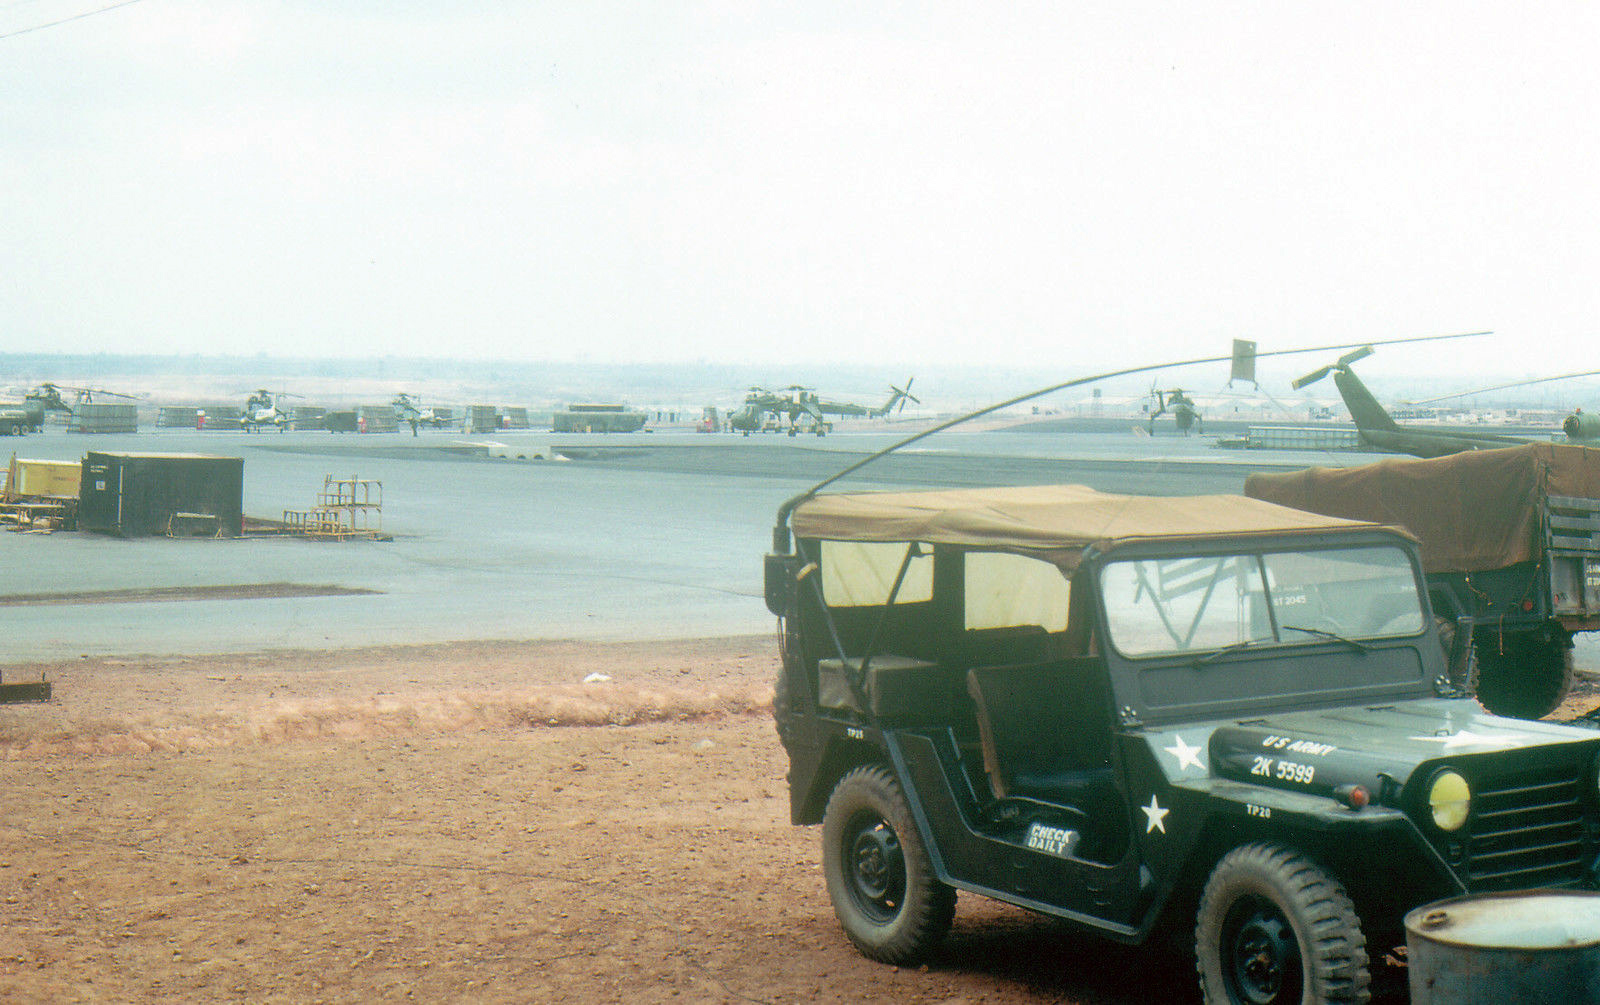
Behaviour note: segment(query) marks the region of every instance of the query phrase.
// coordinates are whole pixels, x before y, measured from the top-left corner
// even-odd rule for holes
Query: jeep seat
[[[1110,756],[1109,715],[1103,674],[1095,657],[1081,657],[1034,665],[978,667],[968,670],[967,684],[976,712],[985,771],[995,798],[1023,797],[1053,804],[1077,807],[1098,820],[1120,815]]]

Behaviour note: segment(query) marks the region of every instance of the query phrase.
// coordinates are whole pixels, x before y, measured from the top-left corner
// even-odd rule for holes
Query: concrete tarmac
[[[7,443],[22,457],[79,460],[87,450],[195,452],[244,457],[244,512],[265,519],[310,507],[328,474],[382,481],[382,527],[393,541],[121,539],[86,533],[0,533],[0,555],[9,581],[0,591],[0,619],[10,660],[49,660],[78,655],[217,653],[481,639],[698,637],[758,633],[773,628],[761,597],[761,562],[778,504],[904,434],[878,427],[815,437],[654,434],[575,436],[526,431],[473,437],[447,432],[341,435],[318,431],[244,433],[157,429],[130,435],[94,436],[51,430]],[[1239,491],[1250,470],[1363,462],[1373,455],[1223,451],[1201,437],[1139,437],[1129,433],[1009,434],[997,431],[941,433],[835,486],[836,490],[1075,482],[1110,491],[1170,495]],[[194,598],[75,603],[75,593],[231,586]],[[545,453],[554,442],[573,460],[515,460]],[[488,458],[486,442],[504,443],[513,459]],[[242,588],[289,583],[293,596]],[[16,595],[58,595],[19,606]]]

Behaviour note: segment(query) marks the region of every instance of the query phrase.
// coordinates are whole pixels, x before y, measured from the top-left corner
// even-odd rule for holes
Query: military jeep
[[[1414,906],[1461,893],[1545,887],[1595,888],[1600,847],[1600,737],[1588,730],[1491,716],[1450,682],[1412,538],[1395,528],[1316,515],[1242,497],[1163,498],[1105,495],[1077,486],[808,495],[784,505],[766,563],[766,602],[781,621],[782,666],[773,707],[788,756],[792,822],[821,825],[826,886],[845,935],[868,958],[899,965],[928,955],[950,926],[958,889],[1012,903],[1131,944],[1192,944],[1203,995],[1221,1002],[1361,1001],[1369,997],[1375,959],[1404,942],[1403,915]]]

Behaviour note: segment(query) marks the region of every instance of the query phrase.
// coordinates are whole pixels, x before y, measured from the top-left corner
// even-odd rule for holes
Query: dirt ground
[[[281,1001],[907,1002],[954,1003],[1186,1001],[1193,976],[1174,960],[1090,938],[1005,906],[963,895],[951,937],[927,967],[889,968],[861,959],[839,933],[822,885],[817,830],[788,825],[784,757],[769,720],[775,646],[768,637],[661,643],[484,643],[206,658],[90,658],[3,669],[7,681],[49,676],[53,702],[0,707],[0,758],[9,777],[0,794],[0,885],[7,924],[0,948],[0,998],[8,1002]]]

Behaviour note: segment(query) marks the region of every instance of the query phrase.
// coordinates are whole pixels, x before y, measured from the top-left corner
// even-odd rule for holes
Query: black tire
[[[948,931],[954,914],[956,891],[937,880],[902,790],[888,770],[879,764],[854,768],[840,780],[829,799],[823,822],[823,864],[827,887],[836,915],[847,937],[865,957],[884,963],[900,965],[916,962],[934,948]]]
[[[1370,979],[1364,934],[1350,899],[1339,882],[1319,865],[1297,852],[1276,844],[1254,843],[1237,847],[1224,856],[1213,870],[1199,902],[1195,933],[1197,968],[1205,1002],[1256,1005],[1369,1001]]]
[[[1571,634],[1561,630],[1505,633],[1486,628],[1475,634],[1474,643],[1477,677],[1475,686],[1479,703],[1494,714],[1523,719],[1540,719],[1554,711],[1567,696],[1573,685],[1575,675]]]

